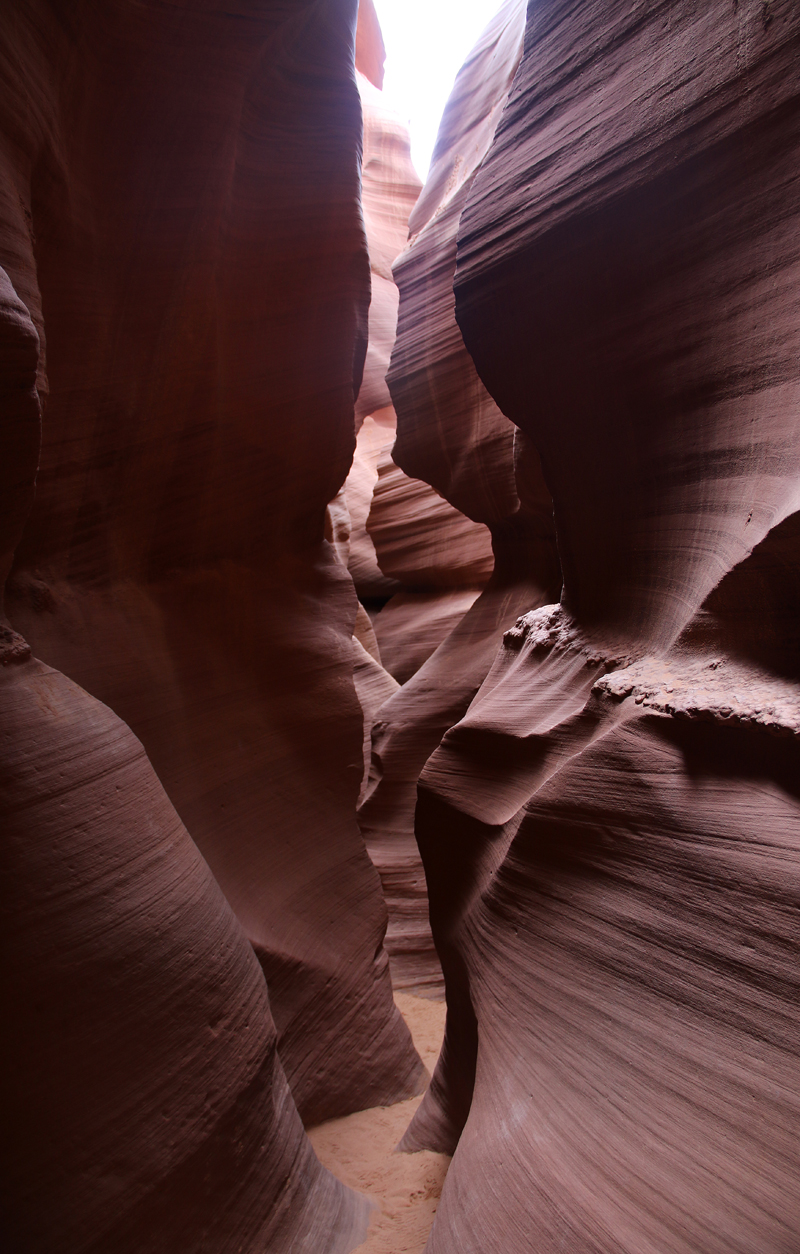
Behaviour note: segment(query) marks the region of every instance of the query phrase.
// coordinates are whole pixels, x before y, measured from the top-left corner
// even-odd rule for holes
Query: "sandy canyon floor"
[[[389,1107],[377,1107],[325,1123],[309,1130],[309,1136],[319,1160],[346,1184],[369,1196],[376,1205],[366,1242],[359,1246],[359,1254],[421,1254],[426,1244],[450,1159],[447,1155],[428,1152],[410,1154],[398,1153],[395,1149],[422,1098],[415,1098]],[[446,1002],[425,999],[403,993],[395,993],[395,999],[410,1028],[416,1046],[429,1072],[433,1069],[440,1049],[444,1031]]]

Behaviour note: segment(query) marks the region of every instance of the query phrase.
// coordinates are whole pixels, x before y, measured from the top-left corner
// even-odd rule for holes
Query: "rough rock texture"
[[[368,1217],[366,1205],[321,1168],[305,1135],[281,1068],[263,974],[230,907],[170,803],[138,741],[115,714],[59,673],[33,658],[25,641],[0,617],[0,888],[2,897],[3,1029],[0,1035],[3,1184],[0,1221],[5,1249],[34,1254],[67,1249],[78,1254],[220,1251],[350,1250],[363,1238]],[[0,270],[0,436],[3,451],[0,544],[6,567],[29,506],[39,450],[38,334],[4,271]]]
[[[502,7],[460,72],[442,121],[429,178],[410,219],[410,242],[393,269],[401,291],[399,330],[389,380],[399,420],[394,457],[413,480],[396,469],[386,471],[384,496],[376,492],[369,524],[384,569],[427,591],[400,594],[374,619],[383,661],[405,685],[382,708],[374,731],[372,776],[358,817],[372,857],[380,872],[390,916],[387,938],[395,985],[441,991],[442,977],[430,934],[424,877],[413,831],[417,779],[445,731],[462,717],[488,671],[502,635],[522,611],[556,597],[561,587],[552,526],[552,507],[535,453],[499,410],[479,380],[455,320],[453,290],[458,222],[473,177],[490,143],[522,50],[525,5],[517,0]],[[441,494],[442,530],[428,533],[423,478]],[[397,479],[397,498],[405,499],[412,484],[420,501],[418,535],[409,508],[392,510],[389,491]],[[429,589],[458,585],[472,590],[434,593]]]
[[[422,774],[416,827],[429,883],[433,927],[447,982],[448,1027],[437,1073],[404,1144],[457,1149],[428,1246],[430,1254],[550,1251],[694,1254],[781,1254],[795,1248],[800,1227],[800,1031],[797,947],[800,898],[800,655],[797,620],[800,579],[800,289],[797,256],[800,16],[790,3],[574,5],[552,1],[530,5],[524,56],[500,127],[461,217],[456,295],[459,324],[483,380],[501,407],[536,444],[553,498],[564,580],[562,603],[527,614],[513,627],[468,715],[448,733]]]
[[[48,345],[39,380],[49,391],[36,502],[19,549],[8,601],[10,617],[41,657],[109,705],[139,736],[164,787],[246,930],[267,976],[282,1061],[302,1116],[314,1120],[417,1091],[423,1071],[393,1001],[382,940],[386,911],[353,814],[362,776],[362,716],[353,685],[354,589],[323,538],[325,507],[346,476],[354,444],[353,397],[363,358],[369,285],[359,198],[360,105],[353,74],[354,0],[185,4],[66,4],[37,0],[3,15],[4,76],[0,258]]]

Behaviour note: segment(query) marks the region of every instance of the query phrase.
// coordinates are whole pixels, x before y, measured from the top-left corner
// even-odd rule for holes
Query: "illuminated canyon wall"
[[[800,19],[792,4],[529,4],[524,53],[504,114],[461,212],[454,287],[457,321],[484,387],[537,450],[552,501],[564,589],[553,604],[527,613],[506,633],[481,691],[423,769],[415,823],[430,891],[433,932],[447,982],[448,1029],[439,1068],[405,1144],[456,1148],[428,1247],[430,1254],[529,1251],[784,1252],[800,1232],[797,919],[800,902],[800,601],[800,314],[797,255]]]
[[[427,1078],[391,996],[396,986],[448,997],[445,1047],[402,1147],[454,1153],[427,1254],[790,1254],[798,1244],[800,795],[800,284],[797,276],[800,16],[788,0],[627,5],[506,0],[462,68],[445,112],[429,177],[420,190],[404,129],[381,102],[384,45],[370,0],[206,0],[201,4],[32,0],[5,13],[0,30],[0,582],[0,795],[6,1006],[3,1040],[4,1228],[21,1254],[348,1253],[365,1238],[369,1205],[318,1164],[302,1125],[419,1094]]]

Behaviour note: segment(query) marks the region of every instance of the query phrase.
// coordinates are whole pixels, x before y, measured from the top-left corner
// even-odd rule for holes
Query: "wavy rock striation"
[[[186,1254],[201,1251],[321,1250],[344,1254],[364,1239],[367,1205],[320,1167],[307,1140],[282,1069],[262,971],[232,911],[161,787],[139,741],[116,715],[61,674],[33,658],[25,640],[0,618],[0,784],[3,977],[2,1106],[4,1131],[2,1229],[7,1248],[27,1254],[55,1251]],[[39,336],[4,271],[0,270],[0,430],[4,452],[0,551],[10,556],[30,503],[39,447]]]
[[[796,240],[800,102],[793,70],[800,48],[800,18],[790,4],[573,5],[552,1],[529,6],[524,55],[502,119],[461,216],[455,288],[459,323],[483,383],[538,450],[553,499],[564,586],[561,603],[525,615],[510,630],[470,711],[446,736],[422,774],[416,826],[429,886],[433,929],[447,982],[448,1024],[437,1072],[404,1144],[456,1150],[428,1246],[430,1254],[541,1250],[779,1254],[797,1243],[800,1118],[797,919],[800,902],[800,653],[796,615],[800,593],[800,310]]]
[[[283,1065],[302,1117],[314,1121],[417,1091],[423,1070],[393,1001],[382,939],[387,914],[353,814],[362,776],[362,716],[353,685],[352,635],[357,603],[350,580],[323,539],[325,507],[346,476],[353,449],[353,400],[366,342],[368,267],[359,202],[360,105],[353,72],[354,0],[240,3],[75,5],[38,0],[7,15],[2,40],[8,90],[4,98],[0,232],[3,262],[47,346],[39,383],[48,393],[36,503],[20,544],[9,590],[9,614],[40,656],[111,707],[139,736],[162,783],[245,929],[267,976]]]
[[[394,458],[419,487],[418,537],[409,510],[388,511],[377,492],[369,521],[384,570],[400,573],[421,592],[394,598],[394,615],[403,632],[395,648],[405,669],[393,672],[408,682],[381,708],[373,736],[372,772],[358,818],[373,860],[380,872],[390,916],[387,940],[396,985],[441,991],[442,979],[429,928],[425,882],[412,826],[419,773],[447,729],[462,717],[487,673],[504,630],[526,609],[557,597],[561,582],[554,547],[551,505],[534,450],[526,446],[481,384],[456,324],[453,291],[458,223],[475,173],[490,144],[522,51],[525,4],[515,0],[502,6],[461,71],[443,117],[429,177],[410,219],[410,241],[393,268],[401,292],[399,328],[388,380],[399,419]],[[421,479],[442,495],[443,524],[425,543],[429,510]],[[424,611],[432,617],[435,633],[421,670],[415,652],[426,645]],[[387,655],[380,626],[389,607],[375,619],[383,660]],[[450,516],[461,520],[460,531],[444,530]],[[385,515],[385,539],[377,532]]]
[[[491,574],[493,559],[488,531],[455,509],[425,482],[410,478],[391,460],[397,421],[386,380],[397,329],[399,293],[392,274],[392,264],[407,242],[410,215],[422,189],[410,158],[410,140],[407,129],[384,103],[377,87],[382,76],[358,77],[364,117],[364,150],[362,194],[372,282],[368,345],[363,379],[356,406],[356,421],[360,422],[353,465],[340,495],[350,515],[348,566],[361,599],[378,602],[399,593],[374,619],[383,664],[397,680],[404,681],[421,665],[464,612]],[[367,28],[364,10],[360,16],[361,27]],[[375,61],[363,50],[366,65]]]

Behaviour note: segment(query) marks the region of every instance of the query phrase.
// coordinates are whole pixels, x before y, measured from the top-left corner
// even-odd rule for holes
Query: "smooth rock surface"
[[[356,426],[365,417],[392,404],[385,378],[396,333],[399,295],[392,274],[392,264],[407,240],[409,218],[422,186],[411,161],[409,130],[384,102],[380,91],[362,72],[357,78],[363,113],[362,206],[370,261],[371,295],[369,310],[369,336],[363,377],[356,404]],[[362,68],[357,52],[356,68]]]
[[[403,592],[396,594],[374,618],[374,628],[381,652],[382,663],[401,685],[415,674],[464,617],[479,595],[477,590],[452,589],[444,592]]]
[[[383,567],[422,588],[458,583],[482,589],[481,593],[405,591],[388,603],[374,619],[384,664],[405,684],[380,711],[374,730],[371,777],[359,810],[359,823],[380,876],[389,911],[387,941],[395,986],[443,991],[441,971],[430,932],[425,882],[413,829],[418,774],[446,731],[463,716],[488,671],[504,630],[525,610],[559,596],[560,572],[555,552],[551,502],[535,451],[500,411],[478,377],[455,320],[453,288],[458,223],[473,177],[490,143],[522,51],[525,3],[504,3],[460,71],[443,117],[430,174],[410,221],[411,239],[393,268],[401,292],[399,330],[388,378],[399,421],[394,456],[413,479],[387,466],[377,487],[369,524]],[[430,511],[423,479],[437,490],[442,524],[431,536],[425,530]]]
[[[378,478],[373,493],[367,528],[376,550],[381,569],[384,574],[401,582],[407,590],[426,592],[443,591],[456,588],[480,590],[490,578],[494,563],[490,534],[487,528],[472,521],[446,501],[425,481],[409,478],[385,452],[378,463]]]
[[[791,4],[575,6],[554,2],[529,7],[524,54],[503,118],[461,215],[456,292],[458,321],[484,384],[538,450],[553,500],[564,579],[562,602],[525,615],[512,627],[469,713],[448,733],[422,773],[416,827],[429,884],[433,931],[447,982],[448,1026],[437,1071],[404,1145],[456,1150],[428,1246],[429,1254],[551,1251],[698,1254],[783,1254],[797,1243],[800,1117],[797,917],[800,900],[800,670],[797,628],[800,484],[797,170],[800,106],[793,69],[800,49],[800,22]]]
[[[34,659],[0,667],[0,705],[3,919],[3,1233],[9,1250],[35,1254],[67,1249],[78,1254],[195,1254],[199,1250],[260,1252],[310,1249],[344,1254],[361,1242],[369,1216],[365,1201],[321,1168],[310,1147],[281,1068],[263,973],[232,911],[157,780],[140,743],[113,713],[60,674]]]
[[[0,255],[46,346],[39,383],[48,393],[36,502],[17,553],[8,599],[10,618],[40,656],[110,706],[138,734],[168,794],[236,912],[267,976],[281,1059],[303,1118],[320,1118],[417,1092],[424,1072],[394,1005],[382,939],[387,914],[353,814],[363,772],[363,720],[353,681],[354,588],[323,538],[326,505],[346,477],[354,445],[353,406],[366,344],[369,275],[359,200],[360,104],[353,67],[356,4],[351,0],[246,3],[73,5],[37,0],[4,16],[2,39],[9,86],[3,97]]]
[[[3,1022],[0,1036],[3,1184],[0,1221],[5,1246],[22,1254],[136,1252],[191,1254],[203,1249],[248,1252],[310,1248],[344,1254],[359,1243],[367,1224],[366,1204],[321,1168],[307,1140],[276,1052],[277,1037],[262,971],[227,901],[165,794],[139,742],[115,714],[58,672],[32,658],[28,644],[0,614],[0,866]],[[0,272],[0,443],[3,447],[0,548],[8,563],[32,499],[39,448],[39,336],[4,270]],[[43,611],[49,608],[40,583],[35,586]]]

